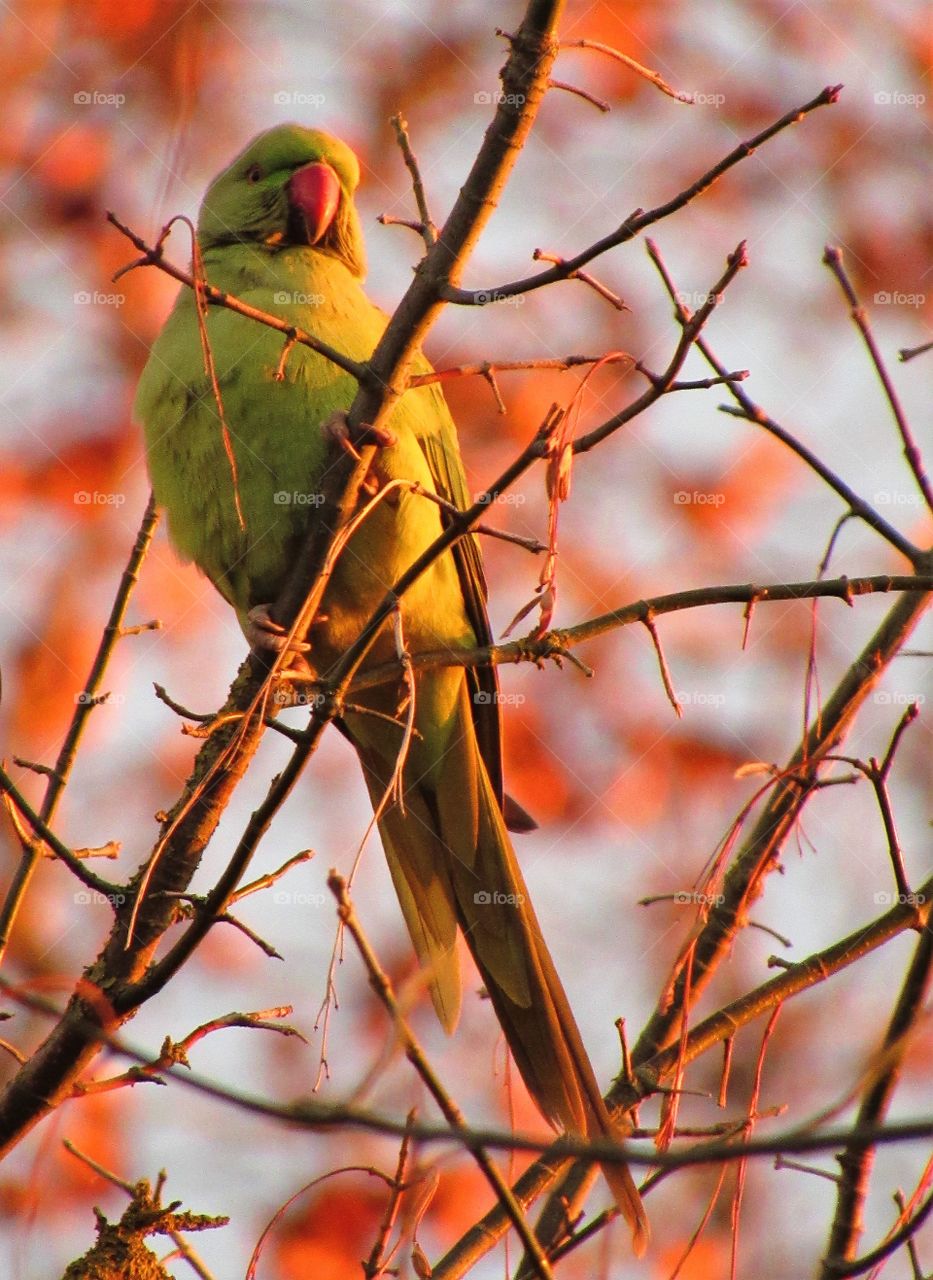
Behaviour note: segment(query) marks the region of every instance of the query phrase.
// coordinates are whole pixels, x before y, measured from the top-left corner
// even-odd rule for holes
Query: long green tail
[[[545,1119],[569,1132],[590,1137],[620,1137],[607,1112],[569,1003],[546,945],[477,744],[463,671],[449,669],[422,673],[417,685],[416,728],[403,773],[403,811],[396,802],[386,807],[378,824],[392,877],[417,954],[428,975],[433,1003],[443,1026],[452,1032],[459,1015],[461,987],[455,935],[460,928],[479,970],[523,1080]],[[374,808],[382,803],[402,739],[392,726],[372,716],[347,716],[347,728],[360,756]],[[635,1253],[642,1254],[648,1243],[648,1224],[638,1191],[626,1165],[606,1165],[603,1170],[616,1200],[631,1229]],[[386,698],[377,695],[370,704],[386,714]]]

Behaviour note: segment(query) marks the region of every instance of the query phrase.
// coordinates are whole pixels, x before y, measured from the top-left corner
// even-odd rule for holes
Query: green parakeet
[[[455,936],[466,938],[524,1082],[546,1119],[574,1133],[596,1136],[614,1133],[575,1021],[540,930],[505,826],[496,673],[452,667],[421,671],[415,681],[415,728],[402,777],[402,802],[383,807],[379,828],[394,885],[439,1018],[449,1032],[456,1026],[462,996]],[[194,295],[184,287],[154,346],[139,385],[134,412],[144,428],[152,483],[177,553],[198,565],[236,611],[248,636],[256,637],[255,613],[276,600],[315,515],[330,444],[324,424],[349,407],[357,389],[353,377],[301,344],[289,352],[280,378],[283,335],[227,309],[211,306],[204,320],[214,370],[206,367]],[[287,124],[261,133],[210,186],[200,209],[197,237],[208,282],[301,328],[359,362],[368,359],[383,333],[387,318],[363,293],[364,248],[353,196],[359,180],[359,163],[348,145],[320,131]],[[442,530],[444,514],[436,503],[397,486],[359,527],[339,560],[322,602],[323,620],[311,630],[309,664],[322,677],[354,639],[388,588]],[[404,637],[409,651],[469,649],[490,641],[478,541],[472,536],[460,540],[425,572],[400,602]],[[395,443],[377,450],[370,480],[378,487],[401,477],[463,508],[470,501],[454,425],[438,383],[406,391],[387,424]],[[379,715],[347,712],[340,725],[357,750],[374,807],[383,801],[402,745],[402,731],[384,717],[397,717],[402,683],[396,682],[353,697]],[[641,1253],[649,1237],[643,1207],[627,1168],[607,1165],[607,1176]],[[395,639],[387,626],[367,660],[375,665],[395,658]],[[225,421],[236,468],[224,444]],[[419,354],[415,371],[431,368]]]

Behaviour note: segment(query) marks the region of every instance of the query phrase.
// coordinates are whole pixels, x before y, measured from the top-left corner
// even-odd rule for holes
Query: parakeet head
[[[198,238],[202,251],[223,244],[256,243],[270,247],[311,246],[340,258],[354,275],[361,278],[365,272],[365,248],[352,196],[359,182],[359,164],[353,151],[343,142],[327,133],[292,124],[277,126],[258,135],[210,185],[201,206],[198,223]]]

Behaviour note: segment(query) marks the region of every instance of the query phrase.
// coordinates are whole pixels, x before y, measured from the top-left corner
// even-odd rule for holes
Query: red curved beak
[[[305,234],[301,237],[308,245],[315,245],[320,241],[332,223],[338,208],[341,192],[339,180],[334,170],[325,162],[314,162],[297,170],[289,180],[287,186],[290,209]]]

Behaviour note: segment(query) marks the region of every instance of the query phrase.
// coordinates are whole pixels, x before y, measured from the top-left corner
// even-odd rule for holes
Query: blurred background
[[[136,252],[103,218],[108,209],[152,242],[172,214],[195,216],[204,186],[258,130],[289,119],[340,134],[360,155],[371,296],[390,312],[409,281],[421,241],[376,216],[414,217],[410,185],[388,119],[405,112],[436,223],[446,216],[490,121],[506,46],[493,29],[517,27],[523,5],[349,0],[341,6],[187,0],[13,0],[0,19],[5,126],[0,137],[0,642],[3,754],[54,762],[148,498],[140,435],[129,415],[136,379],[176,289],[155,269],[110,279]],[[685,187],[741,141],[830,84],[845,83],[840,101],[781,134],[694,204],[651,230],[686,301],[696,307],[743,238],[751,258],[705,332],[727,369],[750,369],[748,392],[912,539],[930,539],[892,419],[835,281],[820,261],[826,243],[839,244],[921,441],[928,446],[929,356],[898,367],[895,351],[930,339],[930,10],[921,3],[631,3],[568,3],[563,37],[603,41],[655,69],[698,104],[674,102],[606,56],[567,49],[555,74],[612,104],[606,115],[579,97],[552,91],[463,283],[488,290],[533,271],[532,250],[569,255]],[[784,762],[800,737],[813,610],[805,604],[758,606],[744,652],[741,605],[686,611],[658,624],[684,717],[673,716],[645,630],[628,627],[578,651],[596,671],[504,669],[508,787],[541,824],[517,846],[543,925],[603,1082],[618,1069],[617,1016],[635,1040],[693,919],[682,905],[637,906],[639,897],[690,888],[761,777],[735,776],[748,761]],[[819,480],[763,433],[718,411],[724,390],[672,394],[575,466],[572,497],[561,511],[558,626],[646,596],[706,585],[812,579],[843,506]],[[168,1169],[167,1198],[232,1222],[193,1241],[217,1276],[240,1275],[264,1223],[304,1182],[347,1163],[395,1168],[395,1145],[365,1136],[291,1133],[173,1086],[121,1090],[59,1109],[0,1169],[0,1255],[8,1277],[52,1277],[93,1241],[92,1203],[117,1218],[126,1200],[61,1150],[65,1136],[130,1181]],[[290,1004],[309,1045],[261,1031],[221,1030],[192,1051],[193,1070],[232,1087],[284,1100],[310,1092],[324,1051],[316,1024],[336,929],[327,869],[349,870],[370,812],[351,751],[332,733],[263,845],[251,874],[271,871],[302,848],[316,856],[239,913],[284,956],[270,962],[238,932],[218,927],[182,975],[127,1028],[127,1039],[152,1051],[215,1015]],[[197,746],[151,689],[157,680],[183,705],[206,713],[220,704],[246,649],[231,612],[194,569],[178,564],[160,530],[132,602],[129,622],[163,625],[120,643],[56,827],[74,848],[123,841],[118,875],[134,870],[185,780]],[[893,886],[876,802],[865,784],[818,794],[755,915],[792,944],[746,929],[702,1005],[701,1015],[767,979],[772,951],[796,961],[875,917]],[[435,365],[624,351],[660,371],[677,343],[671,305],[639,239],[591,266],[630,309],[620,314],[578,282],[481,309],[446,309],[426,348]],[[766,1063],[760,1107],[789,1107],[759,1134],[842,1100],[870,1061],[914,944],[908,936],[784,1009]],[[300,1199],[273,1235],[259,1275],[337,1277],[358,1274],[382,1213],[385,1191],[370,1177],[343,1174]],[[851,755],[882,755],[907,702],[928,699],[902,745],[891,784],[909,876],[929,872],[930,657],[901,657],[866,706],[846,746]],[[739,1249],[740,1274],[784,1280],[826,1245],[834,1184],[761,1162],[749,1169]],[[350,947],[338,969],[320,1098],[358,1097],[381,1111],[435,1113],[404,1062],[369,1078],[386,1044],[387,1026]],[[7,969],[63,999],[110,926],[107,907],[81,901],[65,868],[47,865],[25,903]],[[529,438],[552,401],[569,402],[581,373],[501,374],[504,416],[481,378],[447,383],[473,492],[479,492]],[[510,1108],[502,1042],[472,973],[460,1030],[447,1041],[420,999],[411,1018],[470,1120],[506,1122]],[[717,1172],[699,1169],[666,1182],[648,1202],[657,1244],[635,1265],[618,1231],[564,1264],[564,1276],[668,1276],[705,1209]],[[427,1151],[441,1178],[418,1238],[434,1259],[489,1205],[488,1191],[468,1159]],[[823,602],[816,616],[817,706],[869,637],[893,599]],[[410,949],[376,838],[370,840],[354,890],[361,918],[398,983],[411,975]],[[716,1107],[718,1059],[693,1068],[683,1120],[702,1125],[744,1113],[762,1027],[741,1033],[726,1113]],[[209,886],[287,749],[270,734],[206,855],[195,887]],[[497,635],[534,590],[539,564],[516,546],[486,542],[493,622]],[[891,1191],[914,1189],[927,1155],[917,1146],[879,1152],[867,1222],[869,1248],[893,1222]],[[829,573],[907,572],[906,564],[865,526],[850,520],[837,541]],[[644,379],[616,364],[593,375],[582,395],[580,430],[596,425],[643,391]],[[732,1176],[683,1280],[728,1274]],[[539,469],[495,508],[496,524],[544,537],[544,475]],[[893,1117],[919,1112],[932,1045],[929,1022],[908,1058]],[[46,1028],[20,1013],[6,1034],[27,1053]],[[521,1129],[541,1126],[514,1079],[511,1107]],[[0,864],[8,882],[19,848],[5,825]],[[178,226],[169,255],[185,267],[191,244]],[[475,1269],[476,1277],[503,1275],[501,1252]],[[16,770],[28,796],[42,795],[38,778]],[[908,647],[930,654],[930,625]],[[682,376],[708,375],[696,354]],[[885,1275],[910,1274],[900,1254]]]

